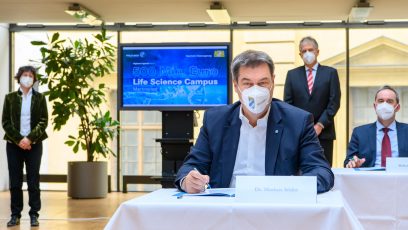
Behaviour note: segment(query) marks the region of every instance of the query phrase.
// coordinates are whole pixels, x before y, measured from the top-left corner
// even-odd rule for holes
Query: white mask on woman
[[[24,75],[20,77],[20,84],[25,87],[28,88],[30,88],[33,84],[33,78],[29,76],[25,75]]]
[[[379,117],[384,120],[387,120],[394,116],[395,111],[395,108],[391,105],[385,102],[382,103],[378,104],[377,104],[376,108],[376,112]]]
[[[258,86],[259,85],[255,85],[242,91],[238,88],[240,90],[242,99],[243,99],[243,103],[250,112],[254,114],[258,114],[262,113],[269,104],[270,102],[270,92],[267,88]]]

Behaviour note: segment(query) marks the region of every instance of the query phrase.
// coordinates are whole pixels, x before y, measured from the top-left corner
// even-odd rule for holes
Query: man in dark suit
[[[408,137],[408,124],[397,122],[395,119],[395,113],[400,110],[399,97],[397,92],[391,86],[384,86],[378,90],[375,97],[374,108],[377,114],[377,121],[373,123],[357,127],[353,131],[351,139],[348,147],[347,156],[344,162],[344,166],[348,168],[367,167],[381,166],[386,167],[386,157],[408,157],[408,145],[407,141]]]
[[[330,165],[332,165],[333,153],[333,141],[336,139],[334,121],[333,119],[339,109],[341,96],[339,79],[337,70],[331,67],[320,65],[316,59],[319,54],[318,43],[313,37],[304,37],[300,42],[299,47],[300,55],[304,61],[304,65],[288,71],[284,89],[284,101],[297,107],[312,113],[314,120],[314,128],[319,138],[320,144],[324,150],[324,154]]]
[[[317,189],[319,193],[327,191],[333,187],[334,178],[329,165],[325,159],[316,134],[313,128],[312,114],[294,107],[276,99],[272,99],[274,84],[274,65],[270,57],[264,52],[248,50],[240,54],[232,61],[231,68],[234,87],[241,101],[227,106],[217,107],[210,109],[205,112],[203,123],[198,139],[178,172],[175,185],[180,189],[189,193],[196,193],[202,191],[208,183],[214,188],[235,187],[236,176],[245,175],[304,175],[317,177]]]

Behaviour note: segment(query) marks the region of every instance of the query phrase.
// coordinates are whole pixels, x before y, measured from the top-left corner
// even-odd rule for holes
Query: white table
[[[333,169],[335,176],[335,184],[334,188],[341,191],[345,199],[365,229],[379,229],[383,230],[390,229],[408,229],[408,174],[388,173],[384,171],[356,171],[353,169]]]
[[[309,205],[299,205],[243,203],[237,203],[233,197],[185,197],[178,199],[173,195],[177,191],[173,189],[161,189],[136,199],[130,200],[121,204],[105,228],[106,230],[117,229],[175,229],[179,230],[186,229],[243,229],[247,230],[254,229],[300,229],[304,230],[311,229],[362,229],[360,224],[352,212],[343,201],[343,197],[339,191],[318,195],[318,199],[317,204]]]

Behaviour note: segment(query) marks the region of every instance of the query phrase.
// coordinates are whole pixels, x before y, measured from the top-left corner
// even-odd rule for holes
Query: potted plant
[[[100,33],[96,34],[92,40],[85,39],[69,40],[60,38],[59,33],[54,33],[48,42],[38,41],[31,41],[32,45],[40,46],[42,58],[40,62],[45,69],[46,76],[39,77],[40,83],[47,84],[49,91],[45,93],[52,103],[52,122],[54,130],[60,130],[67,122],[71,118],[75,116],[79,118],[78,132],[76,136],[69,135],[65,144],[72,147],[74,154],[80,149],[85,150],[87,154],[87,162],[68,162],[68,196],[75,198],[94,198],[105,197],[107,192],[107,162],[96,161],[102,157],[106,158],[111,154],[115,156],[114,152],[109,147],[109,141],[113,139],[118,129],[119,123],[112,118],[109,111],[103,112],[100,105],[106,101],[105,96],[106,88],[104,84],[94,85],[95,80],[111,73],[114,69],[116,47],[110,43],[106,32],[103,28]]]

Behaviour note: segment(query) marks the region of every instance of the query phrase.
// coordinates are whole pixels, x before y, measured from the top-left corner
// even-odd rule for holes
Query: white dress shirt
[[[230,187],[235,187],[236,180],[236,176],[240,176],[244,175],[251,176],[256,176],[265,175],[265,156],[266,136],[268,116],[270,111],[270,106],[265,116],[257,121],[257,125],[253,128],[248,119],[243,115],[241,106],[239,117],[242,123],[240,130],[240,135],[237,153],[233,173],[230,184]]]
[[[378,121],[376,123],[376,155],[375,166],[380,168],[381,164],[381,159],[382,141],[384,136],[384,132],[381,130],[385,127]],[[397,131],[396,124],[395,120],[389,125],[388,129],[389,127],[388,135],[390,139],[392,157],[397,157],[399,156],[398,149],[398,144]]]
[[[317,63],[312,67],[313,83],[315,82],[316,72],[317,74],[318,63]],[[306,74],[306,82],[307,80],[307,79],[309,71],[309,67],[305,66]]]
[[[25,137],[31,132],[31,109],[32,91],[32,87],[26,95],[22,94],[21,117],[20,115],[20,134]],[[22,92],[22,91],[20,88],[19,90]]]

